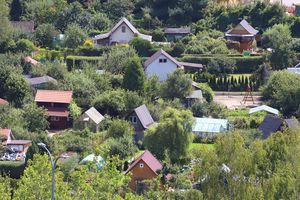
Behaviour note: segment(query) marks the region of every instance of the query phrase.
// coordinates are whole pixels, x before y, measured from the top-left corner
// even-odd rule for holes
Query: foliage
[[[73,119],[74,120],[78,119],[81,114],[81,108],[77,106],[77,105],[73,100],[69,106],[69,108],[70,114]]]
[[[300,81],[300,77],[296,74],[292,74],[284,70],[285,71],[277,71],[272,73],[267,83],[263,88],[262,90],[262,94],[265,99],[269,101],[270,105],[276,108],[279,108],[283,113],[284,114],[290,114],[294,112],[298,109],[300,103],[299,101]]]
[[[89,63],[93,64],[97,66],[100,64],[103,59],[102,57],[90,56],[67,56],[66,60],[66,64],[69,71],[73,70],[74,69],[81,69],[85,63]]]
[[[292,40],[291,33],[288,26],[287,25],[277,24],[279,25],[275,25],[271,28],[267,29],[263,36],[266,44],[264,44],[268,47],[272,48],[272,51],[269,57],[271,64],[272,68],[276,70],[281,69],[287,68],[292,66],[295,55],[294,50],[293,52],[291,44]]]
[[[11,199],[12,191],[10,180],[9,178],[0,176],[0,187],[1,199],[5,200],[9,200]]]
[[[136,91],[140,93],[141,94],[143,93],[145,89],[146,77],[144,73],[144,70],[142,66],[141,61],[139,58],[140,57],[133,57],[133,58],[129,60],[125,69],[124,77],[123,82],[123,86],[124,88],[132,91]]]
[[[114,74],[119,74],[124,72],[124,69],[126,65],[132,57],[136,56],[135,50],[133,48],[129,47],[114,47],[108,53],[104,53],[103,56],[103,62],[101,63],[105,70],[106,70]]]
[[[192,80],[186,75],[182,69],[178,69],[173,73],[168,75],[168,78],[162,86],[162,90],[161,95],[166,98],[171,99],[177,98],[182,99],[189,95],[191,93],[192,89]]]
[[[221,74],[228,74],[233,72],[235,68],[236,63],[235,62],[233,59],[224,57],[217,57],[214,59],[209,61],[207,65],[207,68],[208,72],[216,75]]]
[[[15,179],[19,179],[23,174],[25,167],[26,167],[25,162],[6,161],[1,161],[0,166],[0,175],[1,173],[0,180],[5,178],[1,177],[1,176],[5,176],[9,176],[4,179],[9,180],[8,177]],[[5,181],[4,181],[4,182],[8,183]],[[8,187],[10,186],[8,185],[7,185]],[[8,189],[10,188],[5,188]]]
[[[38,108],[36,104],[32,103],[31,104],[27,104],[24,106],[23,113],[24,121],[25,119],[27,128],[30,132],[41,131],[42,131],[49,127],[48,126],[49,124],[47,120],[48,116],[46,110],[43,108],[39,107]]]
[[[137,37],[133,39],[130,43],[131,46],[136,50],[137,54],[141,57],[146,57],[150,56],[150,49],[152,49],[152,46],[150,41],[142,39],[142,38]]]
[[[172,108],[167,108],[163,113],[160,119],[160,123],[157,126],[146,131],[144,143],[147,148],[160,159],[163,159],[167,155],[170,159],[172,163],[176,163],[187,157],[189,146],[192,141],[192,129],[193,119],[191,111],[179,110]]]
[[[84,41],[87,37],[87,36],[83,29],[81,29],[78,25],[74,24],[72,24],[68,26],[65,32],[65,38],[64,43],[66,47],[71,48],[76,48],[81,45],[82,45]]]
[[[11,28],[11,27],[8,15],[9,15],[9,11],[8,2],[5,0],[1,0],[0,3],[0,22],[1,26],[0,33],[0,44],[10,38]]]
[[[203,103],[196,103],[192,105],[191,110],[193,114],[193,116],[198,117],[209,117],[218,118],[222,117],[224,108],[220,105],[214,102],[209,102],[211,103],[205,102]]]
[[[291,33],[293,37],[295,37],[299,38],[300,36],[300,34],[298,30],[300,29],[300,18],[298,17],[296,17],[293,23],[290,28],[291,29]]]
[[[109,127],[107,131],[107,136],[109,137],[116,138],[120,138],[126,136],[132,136],[134,132],[132,125],[127,121],[120,119],[115,119],[110,122]]]
[[[16,44],[16,50],[17,52],[30,53],[34,51],[35,49],[35,48],[34,44],[30,41],[26,39],[21,39],[17,41]]]
[[[125,135],[121,137],[113,138],[109,139],[108,141],[110,148],[110,155],[113,156],[119,156],[120,159],[126,159],[133,156],[137,153],[138,149],[136,145],[135,145],[133,141],[133,137],[129,135]]]
[[[37,42],[43,47],[52,47],[54,38],[58,36],[59,33],[58,32],[54,26],[55,25],[49,24],[42,24],[38,26],[35,31],[35,37]]]
[[[48,155],[35,155],[33,159],[28,162],[28,165],[24,172],[24,174],[18,183],[18,189],[15,190],[14,195],[14,199],[24,199],[25,196],[27,200],[28,199],[49,199],[51,195],[51,190],[48,188],[51,188],[51,167]],[[69,188],[67,184],[62,180],[62,174],[56,171],[55,178],[56,178],[55,183],[55,198],[70,199],[68,193]]]
[[[197,83],[197,86],[200,87],[201,90],[204,98],[205,98],[207,102],[212,102],[214,97],[214,93],[212,89],[208,84],[204,83]]]

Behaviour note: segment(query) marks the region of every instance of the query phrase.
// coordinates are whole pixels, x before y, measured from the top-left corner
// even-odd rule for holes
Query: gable
[[[229,31],[228,34],[239,34],[243,35],[252,34],[250,33],[240,24],[237,25],[237,26]]]

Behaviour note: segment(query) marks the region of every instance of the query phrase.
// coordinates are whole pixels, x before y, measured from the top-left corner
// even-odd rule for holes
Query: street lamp
[[[53,161],[53,160],[52,156],[50,152],[46,146],[46,144],[42,143],[38,143],[37,145],[42,148],[46,150],[50,158],[52,171],[52,187],[51,196],[51,200],[54,200],[55,183],[55,174],[54,174],[57,161],[61,158],[65,159],[69,157],[69,156],[66,155],[58,157]]]

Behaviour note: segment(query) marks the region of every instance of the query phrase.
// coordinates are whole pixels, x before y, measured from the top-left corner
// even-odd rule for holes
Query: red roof
[[[162,166],[160,162],[152,155],[150,151],[146,150],[145,151],[145,152],[133,162],[127,170],[126,173],[127,173],[136,165],[137,165],[142,159],[154,173],[157,174],[156,171],[162,169]]]
[[[0,98],[0,105],[8,105],[9,104],[8,101],[4,100],[5,99]]]
[[[69,110],[68,112],[67,108],[56,108],[52,107],[54,108],[50,107],[52,108],[47,108],[47,112],[48,116],[63,117],[68,117],[69,115]]]
[[[48,90],[37,90],[37,92],[35,98],[35,102],[42,102],[59,103],[64,103],[69,104],[72,100],[72,91],[66,91]]]
[[[0,129],[0,135],[5,137],[6,139],[10,136],[11,132],[11,129]]]

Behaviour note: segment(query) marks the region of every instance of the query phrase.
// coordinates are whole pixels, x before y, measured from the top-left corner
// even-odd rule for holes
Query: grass
[[[200,151],[205,149],[210,150],[214,150],[215,148],[214,144],[210,144],[196,143],[192,143],[190,147],[190,151],[196,150],[200,150]]]

